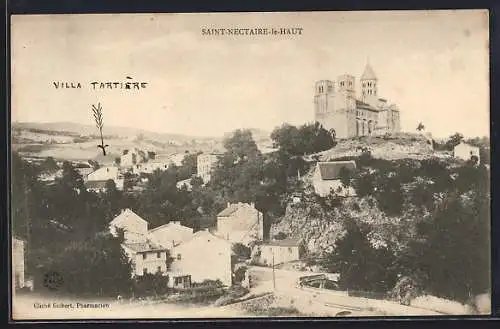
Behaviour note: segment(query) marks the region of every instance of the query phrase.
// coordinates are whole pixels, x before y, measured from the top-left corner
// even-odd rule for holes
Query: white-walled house
[[[288,239],[282,240],[270,241],[256,247],[260,248],[260,258],[259,256],[260,263],[272,266],[274,257],[274,265],[279,264],[286,263],[299,260],[301,257],[301,252],[299,240]]]
[[[124,237],[125,243],[142,243],[146,242],[148,234],[148,227],[149,223],[136,214],[128,208],[123,210],[121,214],[116,217],[109,223],[109,227],[110,233],[116,236],[118,229],[124,230]]]
[[[149,242],[144,242],[140,243],[123,243],[122,246],[129,259],[132,263],[133,268],[132,275],[135,276],[141,276],[148,273],[152,274],[159,273],[166,275],[168,271],[167,261],[168,253],[167,249]]]
[[[232,282],[232,244],[228,241],[212,234],[208,231],[200,231],[192,235],[191,239],[178,245],[172,249],[171,254],[173,260],[170,271],[169,276],[172,277],[179,273],[191,276],[192,282],[202,282],[205,280],[219,280],[227,286],[231,286]]]
[[[148,153],[137,148],[134,148],[130,150],[124,150],[123,153],[120,158],[120,166],[124,168],[130,168],[135,165],[139,163],[143,163],[147,161],[148,159]]]
[[[177,182],[176,185],[177,189],[181,189],[185,187],[188,191],[192,191],[191,178],[187,178],[189,179],[182,180]]]
[[[199,154],[197,157],[197,176],[198,176],[203,179],[203,182],[206,183],[210,181],[211,179],[211,172],[214,166],[217,162],[220,155],[221,154],[213,153],[202,153],[204,154]]]
[[[101,192],[103,187],[108,180],[112,180],[115,182],[116,188],[120,190],[123,189],[124,179],[123,175],[120,172],[119,168],[114,166],[108,166],[100,168],[93,172],[87,175],[86,184],[87,189],[91,190],[95,190],[96,192]],[[97,185],[97,190],[94,189]]]
[[[252,241],[257,240],[263,240],[264,229],[263,222],[263,214],[256,209],[254,204],[243,203],[239,202],[234,204],[228,203],[227,207],[217,215],[217,226],[215,234],[220,237],[230,241],[233,243],[240,243],[247,244]]]
[[[23,288],[25,285],[25,244],[23,240],[12,237],[12,277],[13,291],[16,289]]]
[[[314,171],[312,178],[312,183],[316,194],[322,197],[325,197],[333,191],[338,195],[343,197],[350,196],[355,196],[355,190],[350,186],[346,187],[341,183],[340,175],[342,168],[344,168],[352,172],[356,169],[356,162],[352,161],[340,161],[322,162],[318,162]]]
[[[471,160],[472,157],[476,157],[478,161],[478,165],[480,162],[480,155],[479,151],[480,151],[479,147],[473,146],[469,144],[462,142],[454,147],[454,157],[467,161]]]
[[[193,229],[182,225],[176,221],[172,221],[166,224],[155,228],[148,231],[148,239],[152,242],[160,246],[170,249],[192,238],[193,234]]]
[[[133,173],[138,175],[143,174],[152,174],[155,170],[165,171],[169,168],[170,164],[169,162],[163,162],[153,161],[155,162],[151,162],[139,163],[132,166],[132,171]]]
[[[178,167],[182,166],[182,162],[184,158],[188,153],[175,153],[169,155],[168,158],[171,164],[173,164]]]

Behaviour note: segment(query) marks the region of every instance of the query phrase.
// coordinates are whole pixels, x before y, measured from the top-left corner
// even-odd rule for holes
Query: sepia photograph
[[[10,158],[11,316],[13,321],[43,320],[285,318],[385,317],[483,315],[491,314],[489,14],[487,10],[430,10],[412,11],[293,12],[11,15],[11,149]]]

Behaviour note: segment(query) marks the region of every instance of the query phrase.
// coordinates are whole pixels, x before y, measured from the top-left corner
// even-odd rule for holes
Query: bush
[[[277,240],[283,240],[287,238],[288,237],[286,233],[280,232],[278,232],[278,233],[274,235],[274,239]]]

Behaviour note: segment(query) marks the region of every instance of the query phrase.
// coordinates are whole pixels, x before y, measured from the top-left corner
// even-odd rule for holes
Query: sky
[[[12,100],[11,121],[32,122],[70,122],[93,124],[91,104],[102,103],[105,125],[133,127],[158,132],[206,136],[220,135],[238,128],[261,128],[269,131],[285,122],[300,125],[314,120],[314,81],[325,79],[336,80],[340,74],[351,74],[359,79],[368,60],[377,75],[379,96],[400,107],[402,131],[414,132],[420,121],[435,137],[445,137],[459,131],[466,136],[489,136],[489,45],[488,12],[464,11],[261,13],[62,15],[12,16]],[[209,36],[201,34],[202,28],[302,28],[302,35],[254,36]],[[149,83],[140,91],[115,90],[92,90],[90,82],[126,81],[127,75],[136,81]],[[57,81],[80,82],[82,89],[56,89],[52,83]]]

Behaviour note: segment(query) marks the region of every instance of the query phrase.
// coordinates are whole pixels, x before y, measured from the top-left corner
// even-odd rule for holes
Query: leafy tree
[[[455,146],[459,145],[464,139],[464,136],[460,133],[457,132],[449,137],[447,142],[446,143],[446,148],[449,150],[453,150]]]
[[[422,122],[420,122],[417,127],[416,130],[420,132],[421,131],[425,130],[425,127]]]
[[[339,172],[339,176],[340,180],[344,187],[348,187],[351,185],[351,181],[354,173],[352,171],[345,167],[342,167]]]
[[[56,172],[60,169],[57,163],[54,159],[53,157],[48,157],[40,164],[40,168],[41,172],[51,174]]]
[[[59,254],[49,267],[62,275],[64,279],[63,289],[71,293],[83,294],[88,293],[103,296],[114,296],[128,293],[131,285],[131,264],[121,246],[123,240],[110,236],[99,235],[89,240],[77,241],[73,242]]]
[[[251,131],[247,130],[236,130],[233,135],[226,139],[224,143],[226,151],[219,160],[213,173],[211,184],[214,189],[220,191],[223,198],[229,201],[254,202],[256,194],[260,187],[262,179],[263,157],[252,137]]]
[[[150,159],[154,160],[156,157],[156,152],[150,151],[148,151],[147,154],[149,159]]]
[[[342,238],[337,241],[334,251],[325,259],[324,263],[330,272],[339,272],[339,286],[344,289],[359,291],[387,292],[394,284],[397,278],[394,271],[388,271],[393,265],[395,261],[394,257],[390,251],[386,248],[377,249],[373,247],[368,238],[368,227],[363,227],[351,220],[345,221],[346,233]]]
[[[239,259],[244,259],[242,260],[250,259],[251,253],[251,252],[250,248],[240,243],[235,243],[232,248],[232,253]]]
[[[332,148],[335,144],[335,138],[333,134],[325,129],[317,122],[303,125],[301,127],[297,127],[287,124],[281,126],[274,129],[271,135],[274,144],[287,153],[293,155],[300,155],[316,153],[325,150]]]
[[[444,209],[440,209],[432,219],[420,225],[419,230],[425,239],[422,245],[416,246],[414,252],[420,252],[417,265],[421,269],[425,269],[427,290],[436,295],[465,302],[472,296],[490,291],[489,280],[490,271],[489,252],[489,200],[477,195],[473,197],[472,205],[466,206],[457,196],[448,201],[448,205]]]

